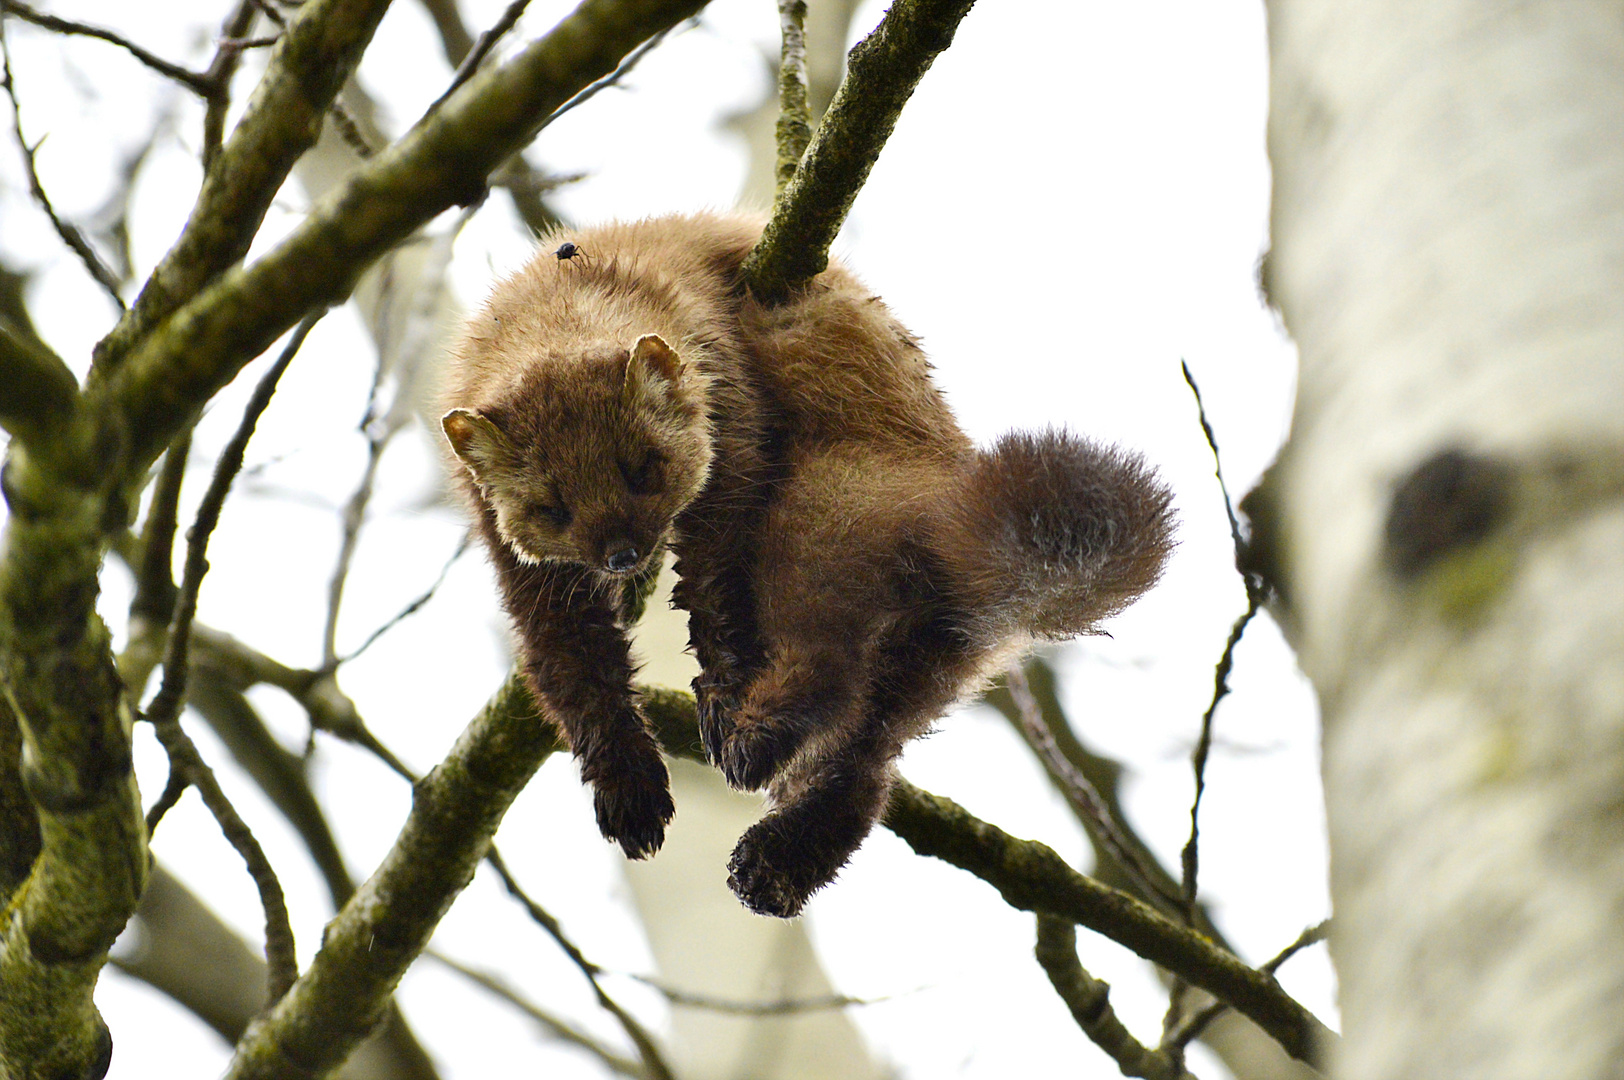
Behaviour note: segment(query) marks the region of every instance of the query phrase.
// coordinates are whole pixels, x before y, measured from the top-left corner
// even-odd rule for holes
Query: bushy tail
[[[978,623],[987,618],[986,633],[999,636],[1022,631],[1053,640],[1086,633],[1102,620],[1122,610],[1157,582],[1173,545],[1171,493],[1138,455],[1053,430],[1039,434],[1018,432],[1005,435],[990,450],[978,451],[952,494],[945,492],[932,543],[955,596]]]

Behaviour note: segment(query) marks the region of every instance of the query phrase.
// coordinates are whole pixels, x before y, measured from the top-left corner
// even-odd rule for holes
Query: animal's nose
[[[612,550],[606,559],[606,565],[609,571],[616,573],[623,573],[632,569],[636,566],[638,558],[638,552],[636,548],[628,543],[619,545],[610,545]]]

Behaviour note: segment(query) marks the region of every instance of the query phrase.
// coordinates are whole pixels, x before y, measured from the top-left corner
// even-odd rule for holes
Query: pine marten
[[[571,232],[496,289],[455,346],[443,427],[519,637],[523,669],[546,714],[560,724],[594,792],[599,829],[634,858],[655,852],[674,809],[661,756],[638,711],[625,632],[630,581],[648,573],[669,545],[680,580],[673,602],[690,613],[690,643],[702,670],[694,685],[705,752],[735,788],[767,789],[773,809],[739,840],[729,865],[731,887],[751,910],[788,918],[837,873],[880,816],[900,749],[1023,646],[1088,632],[1156,583],[1171,547],[1170,494],[1139,457],[1061,432],[1008,434],[988,450],[971,445],[932,382],[918,341],[838,263],[782,304],[764,306],[740,284],[740,268],[762,225],[744,216],[691,215]]]

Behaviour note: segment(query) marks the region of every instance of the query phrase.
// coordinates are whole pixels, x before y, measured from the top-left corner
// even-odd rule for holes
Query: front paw
[[[748,726],[735,726],[721,747],[716,762],[730,786],[740,790],[757,790],[765,786],[794,752],[795,747],[787,731],[781,727],[758,723]]]
[[[663,843],[665,826],[674,817],[675,807],[669,789],[668,777],[663,763],[657,762],[658,771],[633,772],[593,782],[594,805],[598,827],[605,838],[619,843],[628,858],[645,859],[657,852]]]
[[[700,735],[709,762],[714,765],[719,764],[723,747],[734,726],[734,719],[739,706],[738,692],[744,681],[728,673],[708,669],[693,680],[692,685],[695,697]]]
[[[729,863],[729,886],[747,908],[757,914],[790,919],[798,914],[812,893],[832,879],[833,875],[820,875],[795,840],[774,815],[770,815],[746,831],[735,848]]]

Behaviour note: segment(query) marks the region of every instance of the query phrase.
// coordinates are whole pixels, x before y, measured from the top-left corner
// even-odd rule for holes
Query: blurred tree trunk
[[[1346,1042],[1336,1075],[1360,1079],[1453,1076],[1514,1080],[1617,1076],[1624,1051],[1624,296],[1624,23],[1617,3],[1325,3],[1271,0],[1273,245],[1264,283],[1302,353],[1293,439],[1252,508],[1286,622],[1322,701],[1337,963]]]

